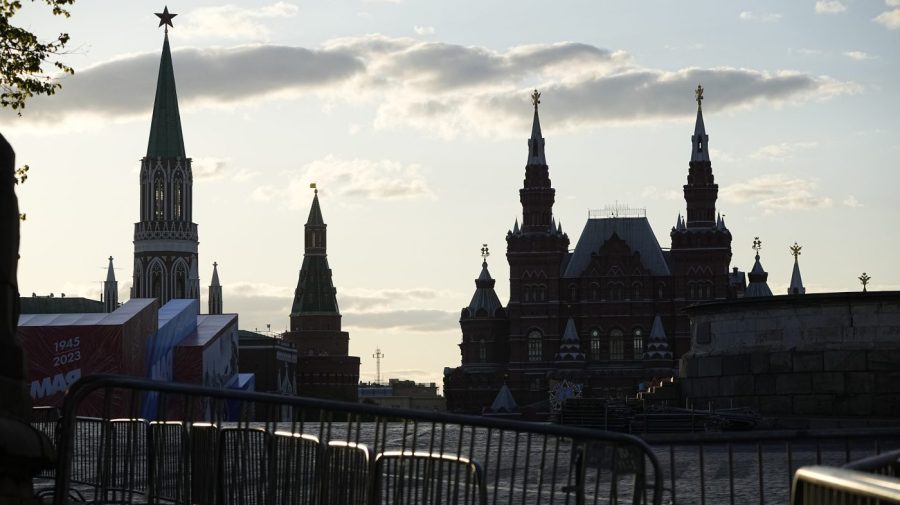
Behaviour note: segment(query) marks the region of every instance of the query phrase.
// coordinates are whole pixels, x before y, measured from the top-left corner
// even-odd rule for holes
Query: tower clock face
[[[599,337],[600,333],[598,329],[592,329],[591,332],[591,336],[597,338],[595,337]]]

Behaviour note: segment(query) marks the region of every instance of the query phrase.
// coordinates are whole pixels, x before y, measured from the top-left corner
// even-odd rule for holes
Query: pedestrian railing
[[[106,503],[237,504],[285,505],[290,504],[514,504],[663,503],[664,482],[658,459],[646,442],[629,435],[563,426],[412,410],[165,383],[126,377],[94,376],[81,379],[66,393],[58,425],[58,457],[52,498],[57,505],[77,501]]]

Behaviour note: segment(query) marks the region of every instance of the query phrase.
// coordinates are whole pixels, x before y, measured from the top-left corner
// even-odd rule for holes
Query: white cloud
[[[854,195],[850,195],[850,196],[843,200],[842,204],[847,207],[852,208],[858,208],[864,206]]]
[[[245,182],[250,180],[260,175],[260,172],[246,169],[241,169],[234,174],[233,180],[237,182]]]
[[[818,14],[835,14],[843,12],[847,10],[847,7],[842,2],[835,0],[817,0],[815,7],[815,12]]]
[[[184,14],[182,18],[184,22],[178,31],[179,37],[186,39],[211,38],[240,39],[247,39],[256,41],[268,39],[270,31],[265,25],[264,20],[295,17],[300,10],[296,5],[285,2],[278,2],[273,4],[255,8],[244,8],[229,4],[221,6],[197,8]]]
[[[762,12],[742,11],[739,16],[740,20],[749,21],[762,22],[766,23],[779,21],[782,17],[781,13]]]
[[[813,141],[797,142],[788,143],[788,142],[763,146],[749,156],[754,159],[760,159],[772,161],[784,161],[790,158],[798,152],[815,147],[819,144]]]
[[[192,172],[195,180],[214,180],[223,177],[228,169],[230,159],[226,158],[206,157],[194,157],[192,160]]]
[[[872,20],[881,24],[889,29],[900,29],[900,0],[886,0],[885,3],[888,7],[896,7],[893,9],[882,12]]]
[[[356,313],[344,312],[344,324],[347,330],[360,329],[376,329],[383,330],[387,329],[426,332],[453,330],[459,328],[459,312],[433,309],[411,309],[386,312],[378,312]]]
[[[415,33],[419,35],[431,35],[435,33],[435,30],[433,26],[423,26],[416,25],[414,28]]]
[[[740,204],[748,203],[763,209],[767,213],[784,210],[808,210],[833,206],[833,199],[813,194],[818,185],[815,181],[796,177],[791,177],[785,174],[768,174],[722,188],[720,195],[724,201]]]
[[[389,160],[342,159],[329,154],[324,158],[306,164],[284,184],[277,188],[270,186],[262,186],[255,189],[250,196],[259,201],[270,201],[274,199],[288,201],[292,208],[305,208],[308,204],[308,188],[311,182],[317,183],[319,190],[325,193],[356,198],[379,200],[387,200],[421,198],[433,198],[434,195],[419,165],[415,164],[403,164]]]
[[[862,60],[868,60],[878,58],[863,51],[844,51],[843,55],[855,60],[861,61]]]
[[[686,117],[692,114],[692,89],[701,81],[707,89],[707,111],[747,108],[763,103],[799,102],[856,92],[861,88],[855,83],[795,72],[723,67],[663,70],[638,66],[627,53],[574,42],[517,46],[504,51],[403,38],[370,35],[331,40],[318,49],[269,45],[177,50],[173,56],[182,109],[209,106],[233,108],[249,102],[294,96],[311,91],[331,105],[340,101],[369,100],[379,103],[373,122],[375,127],[413,126],[442,136],[467,135],[496,136],[518,135],[531,118],[528,96],[536,84],[544,94],[543,122],[548,126],[573,129],[588,126]],[[23,121],[59,124],[69,116],[82,123],[85,117],[112,118],[144,117],[151,104],[159,58],[158,53],[123,57],[78,70],[51,101],[36,96],[25,111]]]

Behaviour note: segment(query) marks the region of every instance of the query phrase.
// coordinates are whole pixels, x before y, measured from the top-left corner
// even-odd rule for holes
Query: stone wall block
[[[776,375],[776,394],[806,394],[811,393],[812,389],[811,384],[811,378],[809,374],[789,373]]]
[[[756,351],[751,353],[750,357],[751,359],[751,373],[758,374],[765,373],[769,372],[769,353],[762,351]]]
[[[823,370],[823,353],[819,352],[794,352],[792,357],[793,359],[793,371],[798,372],[814,372]]]
[[[727,355],[722,357],[722,367],[725,374],[732,375],[747,374],[751,372],[751,363],[752,359],[750,355],[744,354],[740,354],[736,355]]]
[[[775,375],[768,374],[754,376],[754,393],[757,395],[774,395],[776,392],[776,384]]]
[[[895,371],[891,372],[877,372],[874,374],[875,378],[875,391],[880,395],[887,393],[896,393],[900,392],[900,371]]]
[[[845,378],[843,373],[837,372],[830,372],[828,373],[823,373],[813,374],[812,379],[812,392],[822,394],[843,394],[845,391]]]
[[[793,412],[795,415],[808,416],[833,415],[834,403],[834,396],[822,394],[803,394],[793,396]]]
[[[793,367],[791,352],[787,351],[783,351],[779,352],[773,352],[769,354],[769,369],[773,372],[788,372],[792,371]]]
[[[824,357],[824,371],[862,371],[866,370],[866,351],[859,350],[853,351],[826,351],[823,353]]]
[[[717,356],[712,357],[698,357],[698,375],[701,377],[709,377],[713,376],[717,377],[722,375],[722,358]]]
[[[876,350],[867,352],[867,370],[895,370],[900,369],[900,351],[896,350]]]
[[[833,415],[842,416],[860,416],[871,415],[873,412],[874,399],[872,394],[847,394],[836,396],[834,400],[834,411]]]
[[[845,389],[848,394],[860,394],[875,393],[875,374],[871,372],[847,372],[845,375]]]
[[[755,393],[754,382],[754,376],[747,374],[742,375],[727,375],[720,378],[719,385],[720,395],[727,397],[732,397],[746,395],[751,395]]]
[[[780,416],[792,411],[792,397],[789,395],[772,395],[768,396],[759,396],[759,410],[762,415]]]

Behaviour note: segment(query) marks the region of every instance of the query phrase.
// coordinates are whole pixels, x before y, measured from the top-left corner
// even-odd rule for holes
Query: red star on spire
[[[173,27],[172,19],[178,14],[173,14],[168,12],[167,5],[162,13],[155,13],[156,16],[160,18],[159,25],[157,26],[166,26],[166,33],[169,27]]]

